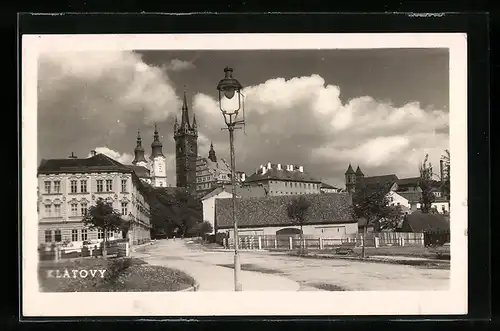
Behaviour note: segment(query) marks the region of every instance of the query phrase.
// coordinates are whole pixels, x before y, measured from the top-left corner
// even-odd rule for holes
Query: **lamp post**
[[[242,291],[239,277],[241,268],[238,245],[239,241],[238,234],[238,229],[236,213],[236,177],[235,162],[234,139],[234,130],[241,128],[241,125],[244,125],[244,120],[238,120],[237,118],[242,105],[241,94],[242,85],[234,78],[232,77],[233,69],[228,67],[224,68],[225,76],[218,84],[217,89],[219,93],[219,106],[229,133],[230,150],[231,170],[232,196],[232,215],[234,227],[234,279],[235,291]],[[232,100],[237,95],[237,106],[232,107],[232,109],[226,109],[223,105],[224,101]]]

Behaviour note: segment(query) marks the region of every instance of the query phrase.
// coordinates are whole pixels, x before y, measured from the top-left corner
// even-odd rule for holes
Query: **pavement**
[[[242,280],[243,290],[304,291],[317,290],[326,284],[347,290],[360,291],[371,291],[390,290],[394,291],[415,290],[445,290],[449,288],[450,278],[450,270],[444,269],[436,269],[398,264],[380,263],[342,259],[316,259],[291,256],[281,253],[265,251],[240,251],[241,265],[250,265],[270,270],[274,274],[266,274],[248,271],[242,271]],[[179,269],[193,276],[200,285],[200,291],[233,291],[233,269],[219,266],[233,264],[233,250],[208,250],[198,244],[192,243],[188,240],[178,240],[158,240],[155,244],[145,248],[143,253],[136,252],[132,255],[138,257],[149,263]]]
[[[193,251],[186,247],[185,241],[179,239],[177,240],[162,240],[156,241],[156,243],[138,251],[132,252],[132,257],[140,258],[150,264],[172,268],[180,270],[188,274],[194,278],[198,284],[198,291],[234,291],[234,273],[233,269],[223,267],[197,260],[190,259],[193,255]],[[298,291],[300,287],[299,283],[282,276],[250,271],[241,271],[240,280],[242,287],[244,291]],[[195,252],[194,256],[199,256]]]

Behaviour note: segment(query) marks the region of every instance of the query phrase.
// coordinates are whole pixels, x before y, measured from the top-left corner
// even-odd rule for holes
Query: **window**
[[[295,183],[295,188],[297,188],[297,183]]]
[[[73,229],[71,233],[71,239],[74,243],[74,241],[78,241],[78,231],[77,229]]]
[[[46,194],[50,194],[51,192],[51,183],[50,181],[46,181],[44,182],[45,192]]]
[[[87,214],[87,203],[81,203],[81,214],[82,216],[86,216]]]
[[[75,180],[71,180],[70,183],[70,192],[73,193],[77,193],[77,181]]]
[[[81,192],[83,193],[87,193],[87,180],[81,180],[80,182],[81,188]]]
[[[60,193],[60,181],[54,181],[54,192],[56,193]]]
[[[121,211],[122,215],[127,215],[128,213],[128,203],[126,202],[122,202],[121,205]]]
[[[112,190],[112,181],[111,179],[107,179],[106,182],[106,190],[107,192],[111,192]]]
[[[54,238],[56,242],[60,242],[62,241],[61,230],[55,230],[55,233]]]
[[[97,192],[103,192],[103,180],[97,180]]]
[[[121,192],[127,192],[127,179],[122,179],[121,182]]]
[[[108,239],[113,236],[113,232],[111,231],[107,231],[106,236]]]
[[[51,215],[51,206],[50,204],[46,204],[45,207],[45,213],[47,217],[50,217]]]
[[[60,217],[61,215],[61,208],[60,204],[55,204],[54,207],[55,215],[56,217]]]
[[[52,242],[52,231],[50,230],[45,230],[45,242],[48,243]]]
[[[74,203],[71,203],[71,216],[77,216],[78,214],[78,204],[76,202],[72,202]]]
[[[98,239],[103,239],[103,230],[102,229],[98,229]]]
[[[87,229],[82,229],[81,232],[81,240],[84,241],[88,240],[88,238]]]

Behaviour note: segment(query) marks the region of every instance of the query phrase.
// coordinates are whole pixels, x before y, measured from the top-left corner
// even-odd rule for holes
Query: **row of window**
[[[298,182],[285,182],[285,187],[287,187],[294,188],[292,187],[298,188],[317,189],[318,189],[320,188],[319,184],[315,184]],[[281,182],[275,181],[270,181],[270,183],[279,183]]]
[[[79,180],[79,184],[77,180],[70,180],[70,193],[88,193],[87,180]],[[44,181],[44,188],[46,194],[57,193],[61,193],[61,183],[60,179],[55,181]],[[102,180],[97,178],[96,183],[97,192],[112,192],[113,190],[113,180],[111,179]],[[121,192],[127,192],[128,179],[121,179]]]
[[[88,209],[88,204],[84,203],[70,202],[70,216],[86,216]],[[61,204],[55,204],[45,204],[45,213],[48,218],[52,216],[57,217],[61,217]],[[122,215],[128,215],[128,202],[121,202],[121,211]],[[54,212],[52,215],[52,211]]]
[[[315,192],[292,192],[274,191],[270,191],[270,194],[273,195],[296,195],[311,194],[315,194]]]
[[[60,228],[55,230],[45,230],[45,243],[58,242],[62,242],[62,236]],[[80,231],[77,229],[73,229],[71,232],[71,241],[84,241],[88,240],[88,229],[81,229]],[[103,229],[99,229],[97,232],[97,239],[104,239]],[[120,235],[120,232],[113,233],[108,231],[106,236],[109,238],[114,237],[114,235]]]

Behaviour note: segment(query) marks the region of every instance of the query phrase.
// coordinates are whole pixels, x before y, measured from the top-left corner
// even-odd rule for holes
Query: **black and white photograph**
[[[467,78],[466,39],[462,34],[444,34],[142,35],[47,35],[23,37],[23,221],[23,311],[26,316],[264,315],[433,314],[467,313],[467,205],[462,203],[467,195],[466,82]]]

